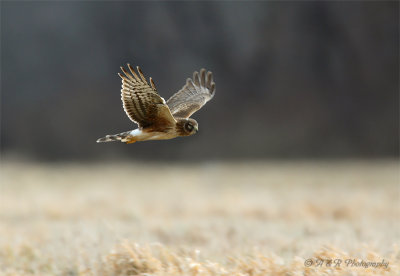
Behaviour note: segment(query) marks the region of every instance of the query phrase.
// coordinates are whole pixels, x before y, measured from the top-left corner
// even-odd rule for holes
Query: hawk
[[[108,135],[97,140],[97,143],[103,142],[120,141],[129,144],[139,141],[154,140],[161,140],[170,139],[182,136],[189,136],[195,134],[198,130],[198,123],[193,119],[189,117],[203,106],[207,102],[212,99],[215,93],[215,86],[212,73],[202,69],[193,73],[193,79],[188,78],[185,85],[166,102],[158,93],[153,80],[150,76],[149,80],[150,85],[146,80],[139,66],[137,66],[137,74],[131,65],[127,63],[130,73],[122,67],[120,68],[124,74],[118,73],[122,80],[121,98],[124,110],[129,118],[138,125],[137,129],[132,130],[112,135]]]

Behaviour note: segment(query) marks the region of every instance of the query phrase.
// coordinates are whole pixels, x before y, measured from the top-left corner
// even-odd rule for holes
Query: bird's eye
[[[186,128],[189,132],[193,130],[193,126],[189,123],[187,123],[186,126]]]

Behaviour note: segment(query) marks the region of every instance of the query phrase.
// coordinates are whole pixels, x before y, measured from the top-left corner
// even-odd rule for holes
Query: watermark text
[[[366,268],[382,268],[387,269],[389,265],[389,262],[388,262],[383,259],[380,261],[367,261],[359,259],[350,259],[352,258],[344,259],[339,259],[341,258],[333,259],[311,258],[305,260],[304,265],[307,267],[326,267],[339,268],[343,267]]]

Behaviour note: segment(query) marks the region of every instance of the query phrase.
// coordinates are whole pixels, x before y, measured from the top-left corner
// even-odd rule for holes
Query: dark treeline
[[[239,158],[263,158],[396,157],[399,151],[399,3],[395,1],[339,2],[224,2],[88,2],[7,2],[1,1],[1,155],[14,154],[44,160],[127,158],[185,160]],[[141,67],[147,77],[153,77],[160,94],[166,99],[182,87],[192,72],[204,67],[214,72],[217,90],[215,98],[193,116],[199,123],[200,132],[193,137],[133,144],[95,144],[96,139],[104,135],[129,130],[135,127],[123,113],[120,98],[119,66],[128,62]]]

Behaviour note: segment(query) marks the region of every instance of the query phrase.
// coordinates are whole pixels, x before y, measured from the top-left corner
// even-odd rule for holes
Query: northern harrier
[[[185,85],[166,102],[157,92],[155,85],[151,77],[149,85],[140,69],[137,65],[138,74],[128,63],[130,73],[121,67],[123,74],[117,73],[122,79],[121,99],[123,103],[123,107],[128,117],[139,126],[137,129],[113,135],[108,135],[96,141],[99,142],[121,141],[130,144],[138,141],[170,139],[181,136],[189,136],[195,134],[198,130],[198,123],[193,119],[189,117],[203,106],[207,101],[211,100],[215,92],[215,85],[211,72],[206,73],[206,69],[201,69],[199,73],[194,71],[193,79],[188,78]]]

